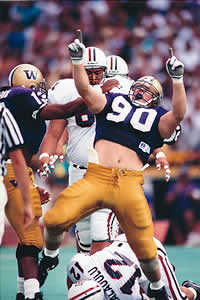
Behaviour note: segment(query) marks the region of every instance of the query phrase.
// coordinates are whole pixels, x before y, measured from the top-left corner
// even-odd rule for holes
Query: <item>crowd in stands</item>
[[[41,0],[39,1],[6,1],[0,3],[0,25],[1,29],[0,42],[0,86],[7,85],[8,74],[14,66],[20,63],[30,63],[36,65],[43,73],[49,87],[60,78],[72,77],[71,61],[67,49],[67,45],[72,42],[75,36],[75,30],[81,28],[83,33],[84,42],[86,46],[95,46],[100,48],[108,55],[119,55],[125,59],[129,67],[129,76],[134,79],[147,75],[152,75],[159,79],[163,87],[164,97],[162,104],[167,109],[171,107],[172,85],[165,69],[165,63],[169,55],[168,48],[172,47],[176,56],[184,62],[185,68],[184,80],[188,99],[188,109],[186,117],[182,124],[182,130],[179,140],[174,146],[170,146],[168,157],[171,165],[200,164],[200,87],[199,83],[200,73],[200,28],[199,24],[200,14],[200,0],[183,0],[179,1],[171,0],[143,0],[139,1],[127,0],[112,1],[108,0]]]

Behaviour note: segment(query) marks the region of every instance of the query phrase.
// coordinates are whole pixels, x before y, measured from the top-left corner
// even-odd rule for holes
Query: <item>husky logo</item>
[[[16,180],[10,180],[10,183],[15,187],[19,186],[18,185]]]
[[[38,71],[36,70],[23,70],[28,80],[36,80],[37,79]]]

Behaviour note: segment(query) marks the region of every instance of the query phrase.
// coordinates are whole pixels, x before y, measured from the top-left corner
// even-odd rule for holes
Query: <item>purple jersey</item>
[[[146,108],[138,107],[131,103],[129,97],[125,95],[110,93],[106,95],[107,103],[104,108],[100,113],[96,115],[96,134],[94,143],[99,140],[102,139],[108,140],[122,145],[127,147],[135,151],[140,157],[145,164],[149,157],[153,150],[163,145],[163,139],[160,135],[158,128],[158,124],[161,116],[165,114],[167,111],[161,107]]]
[[[17,86],[17,87],[0,88],[0,99],[12,113],[19,127],[23,137],[25,146],[27,147],[32,154],[36,154],[38,151],[43,138],[46,131],[46,125],[45,121],[39,119],[39,115],[38,113],[48,102],[46,95],[40,92],[35,90]]]

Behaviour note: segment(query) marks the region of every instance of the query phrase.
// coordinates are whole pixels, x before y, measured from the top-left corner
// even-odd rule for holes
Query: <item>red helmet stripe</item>
[[[110,70],[112,70],[113,66],[113,57],[111,57],[110,66]]]
[[[92,59],[91,58],[91,48],[89,48],[89,63]]]

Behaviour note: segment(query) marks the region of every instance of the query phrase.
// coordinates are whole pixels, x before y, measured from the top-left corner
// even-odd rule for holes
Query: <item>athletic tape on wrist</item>
[[[155,157],[156,157],[156,159],[162,158],[166,158],[165,154],[163,153],[165,152],[161,152],[161,151],[157,153]]]
[[[183,83],[183,77],[179,78],[172,78],[173,83]]]
[[[72,64],[77,65],[83,64],[83,59],[79,59],[81,60],[77,59],[78,60],[72,59]]]
[[[40,160],[44,157],[49,157],[49,154],[44,152],[45,153],[40,154],[39,159]]]

